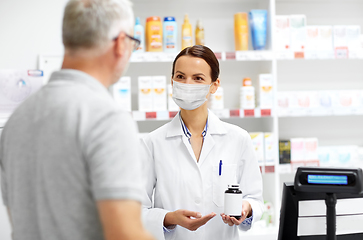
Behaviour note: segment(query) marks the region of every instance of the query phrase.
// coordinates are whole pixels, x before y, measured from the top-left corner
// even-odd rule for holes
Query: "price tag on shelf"
[[[303,52],[294,52],[294,58],[297,59],[304,59],[305,57],[305,53]]]
[[[289,164],[279,164],[278,167],[278,172],[281,174],[291,173],[291,165]]]
[[[294,55],[292,51],[279,51],[281,52],[277,52],[276,55],[275,53],[276,59],[281,60],[290,60],[294,59]]]
[[[218,60],[222,60],[222,52],[215,52],[215,55]]]
[[[144,58],[145,54],[144,56],[144,53],[134,53],[136,52],[132,53],[130,60],[130,62],[141,62],[145,61]]]
[[[159,61],[166,62],[173,62],[177,54],[175,53],[164,53],[159,56],[161,56],[161,60]]]
[[[157,113],[155,112],[145,112],[145,118],[148,119],[156,119],[157,117]]]
[[[338,59],[348,59],[349,57],[349,51],[347,47],[336,47],[335,50],[335,58]]]
[[[274,173],[275,171],[275,167],[273,166],[265,166],[265,173]]]
[[[264,117],[270,117],[271,115],[271,109],[261,109],[261,116]]]
[[[318,59],[334,59],[335,57],[334,51],[332,50],[330,51],[319,51],[317,52],[318,56]]]
[[[226,52],[225,56],[226,60],[236,60],[236,52]]]
[[[156,62],[161,60],[161,54],[163,53],[155,52],[147,52],[145,53],[144,54],[144,60],[148,62]]]
[[[239,109],[236,109],[228,111],[231,113],[229,113],[230,117],[240,117],[240,110]]]
[[[170,111],[169,114],[169,119],[171,119],[175,117],[177,115],[178,111]]]
[[[245,61],[252,60],[251,54],[250,51],[237,51],[236,54],[236,60],[239,61]]]
[[[244,113],[244,117],[254,117],[255,115],[255,110],[253,109],[245,109],[243,111]]]
[[[167,111],[157,111],[157,118],[155,119],[160,120],[169,120],[169,112]]]
[[[308,59],[318,59],[318,52],[316,51],[305,51],[305,58]]]

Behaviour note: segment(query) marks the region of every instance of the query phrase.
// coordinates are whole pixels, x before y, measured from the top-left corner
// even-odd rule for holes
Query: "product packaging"
[[[347,45],[350,53],[353,52],[359,51],[361,48],[360,38],[361,32],[361,27],[358,25],[349,25],[351,26],[346,26],[347,40]],[[350,55],[351,57],[351,54]]]
[[[304,145],[305,147],[305,159],[303,159],[307,161],[314,160],[318,160],[318,139],[316,138],[306,138],[304,139],[305,143]]]
[[[118,106],[122,109],[131,112],[131,78],[126,76],[125,77],[121,77],[121,78],[118,82],[114,84],[112,88],[113,90],[113,96]]]
[[[264,136],[263,132],[252,132],[248,133],[250,134],[252,141],[252,145],[255,150],[256,157],[258,161],[259,166],[263,166],[264,164]]]
[[[205,45],[205,39],[204,28],[203,24],[201,20],[199,20],[198,19],[196,28],[195,33],[195,45]]]
[[[279,143],[279,163],[282,164],[290,163],[291,161],[291,145],[290,140],[280,140]]]
[[[172,85],[170,84],[167,85],[168,89],[168,110],[171,111],[179,111],[180,109],[179,107],[172,98]]]
[[[289,16],[285,15],[279,15],[275,16],[275,49],[278,51],[290,50],[290,23]]]
[[[0,70],[0,118],[8,118],[17,107],[26,99],[32,94],[39,90],[43,85],[43,71],[39,70]]]
[[[167,109],[167,104],[166,85],[166,77],[164,76],[153,76],[152,79],[153,99],[153,111],[166,111]]]
[[[319,30],[319,36],[318,47],[319,51],[333,51],[334,47],[333,46],[333,27],[331,26],[318,26]]]
[[[213,94],[210,95],[209,101],[209,105],[212,110],[220,110],[224,109],[224,92],[222,87],[218,87],[217,91]]]
[[[291,49],[295,52],[301,52],[305,50],[306,38],[306,16],[304,15],[290,15],[290,29]]]
[[[164,35],[163,42],[164,43],[163,46],[164,52],[176,52],[177,50],[177,25],[174,17],[166,17],[164,18],[163,29],[163,37]]]
[[[248,17],[247,13],[240,12],[235,14],[234,15],[234,30],[235,46],[235,50],[238,51],[244,51],[248,50],[248,36],[249,32],[248,25]]]
[[[161,17],[153,16],[152,17],[148,17],[146,21],[146,39],[145,37],[146,43],[146,51],[151,52],[162,52],[163,48],[162,37],[163,39],[162,28],[162,24],[160,18]]]
[[[319,39],[320,41],[319,32],[319,26],[306,26],[306,43],[305,50],[307,51],[314,52],[319,50]]]
[[[339,48],[346,48],[348,47],[347,40],[347,27],[344,25],[335,25],[333,28],[333,37],[334,49]]]
[[[268,166],[272,166],[275,164],[276,152],[275,150],[277,146],[276,146],[273,133],[267,132],[265,133],[264,134],[264,141],[265,165]]]
[[[266,46],[267,30],[267,10],[251,10],[249,13],[249,17],[251,32],[252,41],[253,49],[256,50],[264,50]]]
[[[144,28],[140,23],[140,19],[141,18],[137,17],[135,22],[134,31],[134,38],[140,40],[140,44],[137,50],[134,51],[136,52],[144,52],[145,50],[145,35]]]
[[[255,107],[255,89],[252,85],[251,79],[249,78],[245,78],[243,81],[243,85],[240,90],[240,105],[242,109],[254,109]]]
[[[259,77],[259,100],[260,108],[263,109],[272,109],[274,104],[274,100],[273,83],[273,75],[271,74],[260,74]]]
[[[182,25],[182,32],[181,37],[182,35],[182,43],[181,41],[182,49],[189,47],[193,45],[192,31],[192,27],[189,21],[189,19],[188,14],[185,14],[184,23]]]
[[[305,142],[304,138],[292,138],[290,139],[291,145],[291,162],[302,161],[306,160],[305,159]]]
[[[139,76],[138,79],[138,110],[141,111],[147,112],[149,111],[153,111],[153,100],[152,81],[152,77],[148,76]]]

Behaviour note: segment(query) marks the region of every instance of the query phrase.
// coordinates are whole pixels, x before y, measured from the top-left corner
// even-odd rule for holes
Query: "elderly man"
[[[4,128],[0,146],[0,159],[3,200],[8,209],[13,228],[14,239],[41,240],[57,240],[70,239],[74,240],[153,239],[144,229],[141,220],[142,180],[139,175],[141,167],[138,156],[138,145],[137,128],[129,113],[120,111],[107,91],[108,87],[118,81],[125,69],[132,51],[137,48],[139,41],[131,37],[134,21],[131,5],[128,0],[70,0],[66,5],[63,22],[63,42],[65,49],[64,60],[62,70],[53,73],[48,84],[22,104],[13,114]]]

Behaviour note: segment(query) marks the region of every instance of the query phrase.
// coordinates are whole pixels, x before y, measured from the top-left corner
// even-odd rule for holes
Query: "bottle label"
[[[174,27],[175,26],[169,25],[165,27],[166,32],[165,33],[165,44],[166,48],[170,49],[174,49],[176,44],[174,40]]]
[[[224,200],[224,213],[225,215],[236,216],[241,216],[242,212],[242,194],[225,193]]]

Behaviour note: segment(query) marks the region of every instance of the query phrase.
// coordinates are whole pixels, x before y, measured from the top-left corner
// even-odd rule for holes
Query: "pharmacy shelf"
[[[231,109],[211,110],[220,118],[226,119],[231,118],[255,118],[272,117],[273,115],[273,110],[271,109],[264,109],[257,108],[253,109]],[[132,114],[135,121],[140,121],[159,120],[161,121],[173,119],[178,112],[179,111],[153,111],[149,112],[139,111],[132,111]]]
[[[218,60],[225,61],[229,61],[233,60],[238,61],[270,61],[274,59],[274,55],[272,51],[237,51],[235,52],[214,52]],[[178,53],[153,52],[144,52],[140,53],[135,51],[131,56],[130,61],[135,63],[140,62],[173,62],[175,58]]]
[[[330,116],[350,116],[363,115],[363,108],[361,107],[343,107],[339,108],[309,108],[303,109],[305,108],[297,109],[281,109],[283,108],[278,109],[277,113],[278,117],[304,117],[309,116],[313,117]]]
[[[338,60],[349,59],[362,59],[363,61],[363,50],[355,51],[350,51],[347,49],[342,49],[344,50],[336,51],[306,51],[302,52],[284,51],[276,52],[273,57],[277,60],[329,60],[334,59]]]

